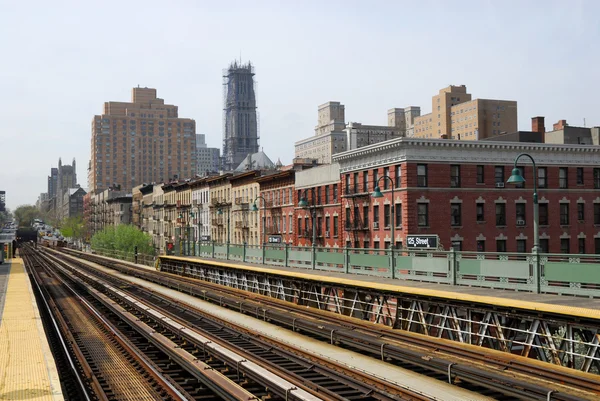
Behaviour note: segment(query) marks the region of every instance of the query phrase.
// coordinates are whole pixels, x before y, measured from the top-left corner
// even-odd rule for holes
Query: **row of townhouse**
[[[299,246],[346,247],[383,249],[390,246],[401,247],[405,244],[407,235],[437,235],[442,248],[482,252],[529,252],[533,245],[533,199],[534,169],[528,157],[521,158],[518,165],[526,183],[514,186],[508,183],[516,156],[524,152],[536,161],[535,180],[538,188],[540,246],[545,253],[600,253],[600,147],[588,145],[562,145],[509,142],[441,140],[413,138],[399,138],[334,155],[332,164],[317,166],[298,164],[267,172],[249,171],[235,174],[229,173],[182,182],[136,187],[133,192],[132,221],[152,236],[157,249],[163,253],[168,243],[180,240],[257,245],[264,243],[284,243]],[[375,198],[371,195],[377,186],[384,196]]]

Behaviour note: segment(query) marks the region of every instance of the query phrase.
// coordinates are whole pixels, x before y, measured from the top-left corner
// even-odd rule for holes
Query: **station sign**
[[[284,242],[281,235],[269,235],[268,239],[268,243],[272,244],[276,244]]]
[[[412,248],[423,249],[421,248],[437,249],[439,242],[439,235],[407,235],[406,240],[406,247],[410,249]]]
[[[211,236],[209,235],[201,235],[201,241],[204,242],[210,242],[211,240]]]

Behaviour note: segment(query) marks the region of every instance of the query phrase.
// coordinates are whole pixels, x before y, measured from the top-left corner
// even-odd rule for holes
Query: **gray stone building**
[[[220,170],[220,149],[207,147],[204,134],[196,134],[196,174],[199,176],[205,176]]]
[[[224,120],[223,147],[224,169],[228,171],[235,169],[248,154],[259,152],[259,139],[256,100],[254,86],[254,68],[250,62],[244,65],[234,61],[224,73]]]

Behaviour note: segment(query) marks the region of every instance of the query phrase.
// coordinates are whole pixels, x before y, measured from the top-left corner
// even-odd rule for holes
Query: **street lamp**
[[[229,245],[230,241],[230,212],[228,208],[227,210],[227,245]],[[217,210],[217,214],[221,216],[224,213],[222,208],[221,207]]]
[[[194,240],[192,244],[192,250],[193,256],[195,256],[196,240],[196,236],[195,231],[194,229],[194,234],[193,238]],[[193,211],[190,211],[189,215],[190,219],[192,222],[192,227],[190,228],[193,228],[193,220],[195,217],[195,215]]]
[[[263,213],[263,225],[262,223],[263,229],[263,233],[261,234],[261,238],[263,241],[263,247],[265,246],[266,242],[265,238],[266,236],[266,202],[265,198],[260,195],[258,195],[254,200],[252,205],[251,207],[251,211],[255,212],[259,211],[259,209],[256,204],[257,199],[262,199]]]
[[[538,196],[537,192],[538,188],[536,164],[532,156],[525,153],[521,153],[515,158],[513,171],[511,175],[507,181],[507,183],[514,184],[518,184],[525,183],[525,180],[517,166],[518,161],[523,155],[530,159],[533,165],[533,181],[534,185],[533,198],[533,217],[534,241],[533,252],[535,253],[539,252],[539,211]]]
[[[391,184],[391,196],[392,200],[390,206],[391,240],[390,244],[391,252],[391,260],[390,264],[391,268],[391,276],[393,280],[395,277],[395,260],[393,251],[395,243],[394,229],[395,223],[395,218],[394,201],[395,203],[394,195],[395,185],[393,180],[387,175],[384,175],[375,182],[375,187],[374,191],[371,196],[374,198],[381,198],[384,196],[381,191],[379,185],[379,181],[384,180],[389,180]]]
[[[305,208],[309,206],[308,200],[306,195],[308,190],[309,189],[311,190],[312,194],[311,216],[312,222],[312,246],[314,247],[316,243],[316,228],[315,224],[316,212],[316,205],[314,204],[315,200],[315,190],[314,188],[307,188],[302,192],[300,202],[299,200],[298,207]]]

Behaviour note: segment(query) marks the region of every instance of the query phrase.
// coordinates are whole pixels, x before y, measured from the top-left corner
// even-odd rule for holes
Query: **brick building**
[[[287,170],[270,175],[260,177],[257,181],[260,186],[260,194],[264,199],[258,199],[255,204],[259,210],[255,213],[260,216],[261,225],[264,227],[262,240],[271,243],[277,243],[280,239],[282,243],[293,244],[295,239],[294,234],[294,228],[295,208],[297,204],[294,188],[295,178],[295,170]]]
[[[344,199],[342,203],[346,246],[382,248],[391,242],[391,223],[395,228],[395,243],[398,247],[404,242],[407,234],[437,234],[443,247],[471,251],[529,252],[533,245],[533,168],[529,159],[521,158],[519,165],[527,182],[518,188],[506,183],[511,173],[515,157],[521,153],[528,153],[535,159],[538,170],[540,217],[540,246],[544,252],[559,253],[600,253],[600,147],[573,145],[556,145],[525,143],[464,141],[408,138],[402,138],[342,153],[333,158],[340,166],[341,182]],[[390,184],[379,183],[385,198],[374,199],[367,195],[372,192],[377,178],[387,174],[395,183],[395,195],[392,201]],[[396,205],[396,212],[391,216],[391,201]]]
[[[295,194],[294,205],[296,205],[296,221],[294,245],[305,246],[312,246],[313,242],[313,223],[316,239],[313,245],[322,247],[343,247],[341,226],[342,222],[341,218],[340,167],[336,162],[332,164],[315,167],[308,170],[297,172],[295,176]],[[302,198],[306,199],[308,206],[300,208],[299,203]],[[314,209],[314,223],[313,216]]]

